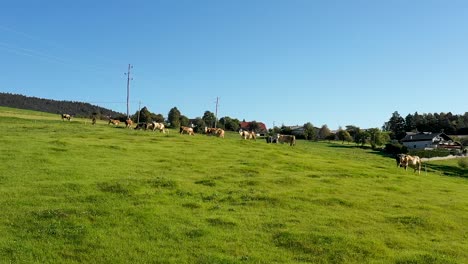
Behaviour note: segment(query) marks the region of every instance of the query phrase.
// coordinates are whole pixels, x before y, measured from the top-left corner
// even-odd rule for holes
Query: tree
[[[168,116],[168,120],[170,124],[170,127],[175,128],[181,127],[180,126],[180,120],[181,114],[177,107],[174,107],[169,111]]]
[[[362,130],[359,127],[352,125],[347,125],[346,127],[346,131],[348,131],[348,132],[355,141],[356,135]]]
[[[181,126],[188,126],[190,125],[190,121],[189,118],[183,115],[181,115],[179,119],[180,125]]]
[[[216,123],[216,118],[215,114],[209,111],[205,111],[203,116],[202,118],[207,127],[214,127],[215,121]]]
[[[304,136],[306,140],[316,140],[316,135],[314,125],[313,127],[312,123],[309,122],[303,125],[304,131]]]
[[[335,140],[336,136],[334,133],[330,133],[325,139],[329,141],[329,142],[333,140]]]
[[[371,145],[372,149],[376,149],[376,148],[385,144],[390,141],[388,140],[390,139],[388,133],[382,133],[382,131],[378,128],[370,128],[372,129],[368,129],[367,131],[369,138],[369,142]]]
[[[360,129],[357,133],[354,139],[354,142],[358,145],[364,146],[368,141],[369,139],[369,134],[366,130],[362,130]]]
[[[383,127],[384,131],[389,131],[393,133],[391,135],[392,139],[402,139],[405,135],[405,120],[401,117],[397,111],[395,111],[392,115],[388,122],[385,123]]]
[[[194,129],[196,133],[203,133],[206,126],[206,124],[205,122],[202,118],[198,117],[197,117],[194,122],[195,129],[194,127]]]
[[[416,121],[413,115],[409,114],[405,117],[405,131],[409,132],[413,132],[417,131]]]
[[[225,130],[234,131],[238,131],[239,129],[239,123],[240,123],[238,119],[233,119],[227,116],[222,118],[221,118],[219,123],[223,125]]]
[[[153,121],[160,123],[164,123],[165,121],[164,116],[161,114],[152,114],[151,117]]]
[[[151,116],[151,112],[148,110],[146,106],[139,111],[139,122],[145,123],[147,122],[151,122],[152,120]],[[138,116],[137,117],[137,119],[133,121],[138,121]],[[138,110],[137,112],[137,116],[138,114]]]
[[[249,124],[249,129],[250,131],[259,132],[260,128],[260,125],[255,121],[251,121]]]
[[[318,134],[318,138],[323,140],[327,139],[327,138],[331,133],[331,132],[327,125],[325,123],[319,130]]]
[[[281,128],[281,134],[287,135],[291,135],[292,133],[292,131],[290,127],[286,126],[283,124]]]
[[[344,140],[345,141],[349,142],[352,141],[352,138],[348,131],[341,129],[341,127],[340,126],[338,133],[337,131],[337,135],[338,139],[342,141],[342,144],[344,144]]]

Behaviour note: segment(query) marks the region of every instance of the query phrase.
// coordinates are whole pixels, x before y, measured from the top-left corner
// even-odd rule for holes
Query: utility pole
[[[216,129],[217,125],[217,115],[218,109],[219,97],[216,98],[216,103],[215,118],[215,124],[214,126]]]
[[[139,124],[140,113],[141,109],[141,101],[139,101],[138,115],[136,116],[138,116],[137,119],[137,124]]]
[[[126,73],[127,77],[127,118],[129,118],[129,98],[130,92],[129,94],[130,84],[130,80],[134,80],[130,77],[131,69],[134,67],[130,64],[128,64],[128,72]]]

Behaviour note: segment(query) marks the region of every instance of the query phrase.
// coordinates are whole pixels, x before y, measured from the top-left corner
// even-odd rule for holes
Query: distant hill
[[[8,93],[0,93],[0,106],[32,110],[45,112],[57,114],[66,113],[79,117],[88,118],[94,115],[98,118],[104,118],[108,116],[117,117],[124,116],[124,114],[112,110],[82,102],[68,101],[60,101],[40,98]]]

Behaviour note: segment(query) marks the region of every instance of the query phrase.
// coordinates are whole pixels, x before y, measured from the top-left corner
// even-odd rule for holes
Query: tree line
[[[466,112],[462,115],[457,115],[450,112],[446,113],[427,113],[419,114],[416,112],[413,114],[408,114],[404,119],[396,110],[390,118],[388,122],[385,122],[382,129],[389,132],[391,139],[401,140],[406,134],[406,132],[429,132],[436,133],[443,132],[449,135],[468,135],[468,112]]]
[[[23,109],[38,111],[56,114],[60,114],[65,113],[70,114],[76,117],[89,118],[94,117],[103,119],[112,116],[119,116],[124,114],[112,110],[82,102],[66,101],[62,101],[32,97],[17,94],[5,93],[0,93],[0,105],[8,107]]]

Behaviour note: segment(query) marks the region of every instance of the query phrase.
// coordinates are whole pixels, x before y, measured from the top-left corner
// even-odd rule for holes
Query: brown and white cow
[[[121,122],[117,119],[109,119],[109,123],[107,124],[113,124],[114,126],[118,126],[120,123]]]
[[[61,114],[62,121],[66,120],[65,119],[69,121],[71,121],[71,115],[69,114]]]
[[[153,120],[152,125],[152,129],[153,131],[158,130],[163,133],[165,133],[165,125],[162,123],[154,122]]]
[[[395,159],[396,159],[397,168],[398,167],[403,167],[402,164],[406,155],[404,154],[397,154]]]
[[[131,128],[133,124],[133,121],[129,118],[125,120],[126,128]]]
[[[190,135],[194,135],[194,133],[193,128],[189,127],[181,126],[180,129],[180,134],[185,134],[183,133]]]
[[[285,135],[277,134],[277,144],[278,142],[284,144],[282,143],[287,143],[291,146],[294,146],[296,143],[296,139],[294,135]]]
[[[240,130],[239,133],[244,140],[246,140],[251,139],[256,140],[256,135],[254,131],[252,131]]]
[[[406,171],[408,166],[414,168],[414,172],[418,171],[418,173],[419,175],[421,170],[422,164],[421,160],[418,156],[414,156],[406,155],[405,156],[402,160],[402,165]]]
[[[225,131],[223,129],[219,128],[217,129],[215,135],[216,133],[216,136],[223,138],[224,138]]]
[[[215,136],[224,138],[225,131],[223,129],[219,128],[211,128],[205,127],[205,134],[210,135],[215,135]]]

